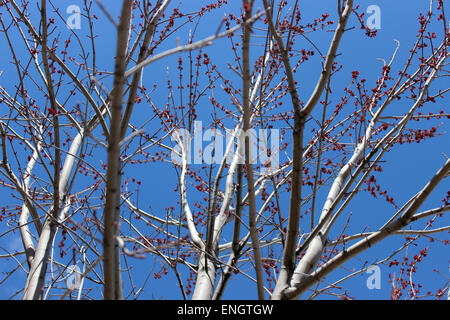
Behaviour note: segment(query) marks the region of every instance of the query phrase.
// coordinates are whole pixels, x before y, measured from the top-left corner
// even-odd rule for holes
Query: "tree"
[[[23,288],[8,295],[25,299],[121,299],[140,298],[151,278],[170,277],[181,299],[221,299],[232,280],[252,282],[250,294],[260,299],[295,299],[330,295],[341,298],[352,298],[344,281],[383,265],[394,269],[389,275],[391,298],[443,297],[450,284],[444,280],[436,292],[423,292],[423,279],[414,277],[425,256],[442,251],[448,243],[450,192],[444,186],[450,167],[445,145],[440,146],[441,165],[435,168],[417,159],[416,168],[427,174],[427,180],[416,181],[418,190],[385,175],[384,170],[402,170],[402,162],[388,157],[395,152],[419,152],[429,140],[448,139],[448,65],[450,34],[442,1],[431,1],[426,11],[418,16],[418,31],[411,47],[405,50],[398,40],[384,49],[390,58],[380,59],[377,73],[366,79],[363,68],[349,71],[344,62],[364,53],[351,52],[345,44],[346,36],[353,41],[376,38],[379,23],[353,0],[329,2],[319,15],[305,18],[310,7],[297,1],[243,0],[238,8],[224,0],[183,5],[166,0],[146,1],[123,0],[120,5],[84,0],[82,8],[71,5],[67,12],[53,1],[26,2],[1,0],[2,46],[8,48],[8,61],[4,60],[1,92],[1,182],[5,195],[0,218],[3,258],[8,269],[0,283],[19,283],[24,273]],[[433,250],[422,249],[410,260],[408,253],[427,241],[433,241]],[[387,251],[369,254],[379,243],[390,243]],[[12,248],[6,244],[20,236],[21,248]],[[371,287],[380,287],[379,278],[374,278]],[[400,266],[398,255],[406,254]],[[351,262],[352,270],[344,269]]]

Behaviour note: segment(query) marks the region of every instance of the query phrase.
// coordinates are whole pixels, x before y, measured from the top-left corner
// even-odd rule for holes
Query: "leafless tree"
[[[376,79],[363,79],[359,69],[345,75],[339,58],[357,53],[342,51],[341,41],[350,33],[373,37],[377,32],[367,26],[356,0],[340,0],[311,22],[303,21],[300,1],[244,0],[230,13],[231,1],[217,0],[207,4],[190,4],[187,9],[169,0],[141,1],[125,0],[117,4],[84,0],[81,11],[72,14],[83,23],[82,31],[69,26],[65,8],[59,8],[56,1],[42,0],[35,3],[14,0],[0,1],[2,47],[7,48],[8,70],[0,78],[1,183],[7,198],[2,205],[0,238],[4,244],[19,235],[23,246],[18,250],[1,244],[9,269],[0,284],[17,279],[22,271],[27,277],[22,289],[10,294],[25,299],[138,299],[151,277],[157,279],[172,272],[182,299],[221,299],[231,279],[242,278],[254,282],[257,299],[298,299],[308,292],[311,299],[322,294],[350,298],[341,283],[375,265],[398,266],[397,256],[422,239],[449,233],[450,190],[442,195],[442,183],[450,173],[450,161],[442,148],[442,164],[417,191],[405,186],[411,197],[404,203],[399,202],[376,180],[390,164],[385,155],[403,145],[423,141],[448,134],[448,64],[450,36],[442,1],[430,1],[429,9],[419,16],[419,31],[405,61],[397,61],[399,51],[404,49],[397,40]],[[413,279],[417,265],[428,252],[422,250],[392,281],[392,298],[442,297],[449,287],[448,281],[437,293],[420,293],[420,279]],[[385,257],[377,256],[331,284],[324,278],[386,239],[401,236],[403,244],[390,250]],[[367,195],[389,204],[388,212],[355,229],[351,223],[363,219],[364,212],[348,213],[354,200]],[[167,180],[176,185],[174,190],[161,188],[167,183],[154,178],[167,169]],[[277,150],[270,149],[267,131],[277,132]],[[200,155],[197,138],[212,142]],[[436,191],[443,202],[423,204]],[[201,28],[204,19],[215,19],[215,28]],[[112,34],[97,36],[99,23]],[[304,66],[311,64],[316,73],[302,73]],[[329,40],[315,40],[315,34],[330,35]],[[444,104],[444,109],[436,112],[435,102]],[[257,128],[261,134],[253,139]]]

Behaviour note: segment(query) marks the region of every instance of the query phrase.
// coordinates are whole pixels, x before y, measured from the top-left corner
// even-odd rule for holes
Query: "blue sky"
[[[416,38],[418,27],[418,14],[428,9],[430,1],[420,0],[410,1],[363,0],[355,2],[360,5],[359,13],[363,11],[370,5],[378,5],[381,10],[381,28],[374,38],[365,37],[354,14],[348,24],[356,28],[344,34],[339,52],[338,63],[343,65],[342,71],[333,78],[333,102],[338,100],[343,89],[351,81],[351,72],[357,70],[373,87],[383,65],[379,58],[389,60],[396,47],[395,39],[402,43],[392,68],[397,72],[402,67]],[[410,128],[440,126],[437,132],[446,134],[423,141],[420,145],[406,144],[399,146],[384,156],[386,164],[382,173],[376,179],[393,195],[400,206],[424,186],[428,180],[444,162],[443,152],[450,156],[450,146],[448,138],[449,120],[437,119],[427,122],[423,121],[411,124]],[[164,209],[175,202],[177,177],[171,164],[157,164],[152,167],[130,166],[125,176],[140,178],[143,182],[139,189],[139,201],[143,208],[148,208],[164,217]],[[408,257],[411,258],[421,250],[428,247],[429,254],[418,267],[418,272],[413,276],[419,278],[426,289],[434,292],[448,282],[450,257],[448,249],[440,243],[422,239],[408,249]],[[336,237],[346,223],[351,212],[352,220],[348,234],[360,232],[365,225],[380,226],[397,210],[391,205],[363,193],[345,210],[330,238]],[[158,84],[158,89],[152,99],[155,105],[167,103],[167,92],[165,85],[168,72],[172,81],[177,81],[177,62],[179,57],[186,58],[186,53],[167,58],[145,69],[143,81],[147,89]],[[94,3],[93,12],[101,18],[95,25],[99,68],[112,71],[114,66],[115,38],[114,28]],[[349,290],[349,295],[361,299],[389,299],[391,290],[388,275],[394,272],[398,275],[400,267],[392,268],[381,265],[381,290],[369,290],[366,285],[368,274],[362,273],[341,284]],[[326,279],[328,284],[347,275],[367,261],[371,264],[376,257],[383,259],[404,242],[403,237],[396,236],[376,245],[357,258],[347,263]],[[176,277],[170,270],[162,279],[155,279],[151,276],[140,298],[149,299],[181,299],[180,291],[176,287]],[[238,13],[240,1],[230,0],[228,4],[201,19],[194,35],[197,40],[215,33],[224,13]],[[320,68],[320,61],[317,55],[294,75],[300,84],[300,97],[302,101],[307,100],[316,82]],[[332,20],[336,19],[335,0],[300,1],[303,21],[310,21],[325,12],[331,13]],[[241,276],[230,282],[223,299],[255,299],[257,287],[245,277]],[[228,62],[233,63],[234,57],[230,53],[228,39],[221,39],[203,50],[224,70]],[[133,269],[135,286],[142,285],[149,270],[158,271],[161,266],[159,261],[147,256],[144,260],[126,259]],[[22,288],[25,282],[24,272],[18,271],[0,286],[0,299],[8,298],[14,292]],[[442,197],[449,189],[448,179],[441,183],[423,206],[423,210],[440,206]],[[187,42],[189,29],[196,25],[188,24],[167,40],[158,50],[167,49],[177,45],[177,37],[182,44]],[[324,53],[327,49],[332,32],[316,32],[310,38]],[[0,78],[0,85],[10,90],[14,84],[6,81],[15,71],[13,64],[4,64],[0,67],[5,71]],[[210,101],[205,97],[199,105],[198,117],[206,123],[211,120]],[[20,250],[19,233],[0,239],[0,244],[10,250]],[[143,123],[148,117],[148,104],[136,104],[133,123]],[[199,9],[200,1],[174,1],[169,10],[179,3],[183,12]],[[403,100],[391,107],[389,115],[398,115],[411,106]],[[83,1],[58,0],[62,17],[69,16],[64,10],[71,4],[82,5]],[[434,111],[443,110],[450,112],[448,97],[429,107]],[[110,1],[106,6],[114,18],[119,14],[121,1]],[[75,31],[82,42],[86,42],[87,22],[83,18],[81,28]],[[17,265],[13,259],[0,263],[1,278],[10,267]],[[282,211],[288,212],[288,196],[285,192],[282,197]],[[5,203],[17,203],[9,194],[5,193],[0,197]],[[261,47],[253,46],[251,54],[253,59],[261,55]],[[437,79],[435,88],[445,88],[449,80]],[[309,50],[312,46],[306,41],[298,40],[296,45]],[[433,227],[449,225],[448,215]],[[105,152],[99,149],[97,153],[98,158],[106,162]],[[448,233],[433,236],[441,240],[449,240]],[[227,100],[226,96],[215,89],[218,99]],[[327,189],[319,193],[320,200],[325,199]],[[321,111],[317,109],[312,116],[320,119]],[[61,29],[63,39],[69,35],[68,30]],[[183,277],[187,277],[187,269],[180,268]],[[332,296],[326,295],[318,297],[324,299],[336,299]],[[405,252],[401,251],[397,259],[402,261]],[[0,234],[6,230],[4,224],[0,224]],[[436,23],[432,29],[443,33]],[[104,85],[110,88],[111,79],[107,79]],[[301,224],[307,233],[308,221]],[[252,268],[247,264],[247,273],[252,274]],[[324,201],[318,201],[317,213]],[[197,194],[191,196],[193,200],[201,197]],[[31,13],[38,19],[38,10]],[[97,298],[101,297],[98,292],[91,294]],[[263,5],[257,0],[257,7]],[[239,84],[235,76],[233,82]],[[285,103],[283,108],[290,109]]]

